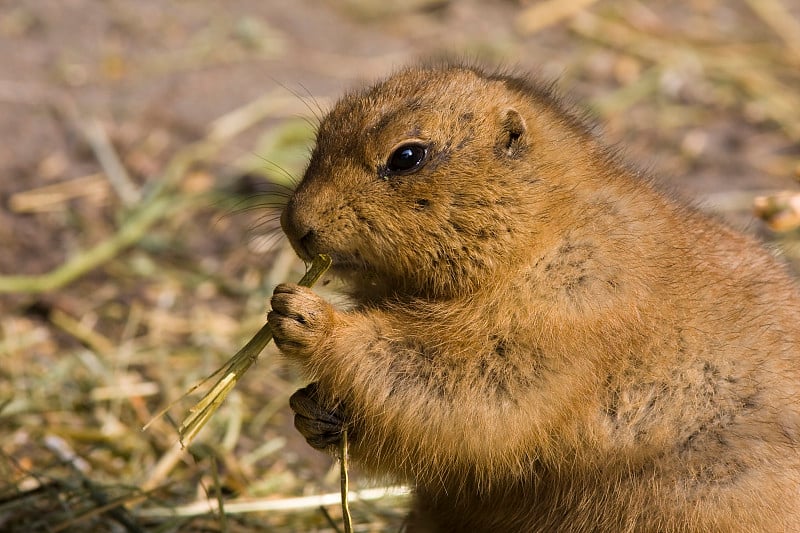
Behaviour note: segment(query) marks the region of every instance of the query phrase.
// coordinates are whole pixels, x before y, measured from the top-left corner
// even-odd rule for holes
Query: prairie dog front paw
[[[316,449],[324,451],[336,446],[341,438],[344,425],[342,410],[340,404],[332,410],[325,409],[320,401],[318,383],[311,383],[306,387],[295,392],[290,399],[290,406],[295,413],[294,424],[296,428],[305,438],[310,445]]]
[[[332,306],[308,288],[293,284],[281,284],[275,288],[271,301],[272,310],[268,315],[268,322],[272,330],[274,340],[279,349],[287,356],[301,358],[307,357],[317,351],[330,333],[333,327],[335,311]]]

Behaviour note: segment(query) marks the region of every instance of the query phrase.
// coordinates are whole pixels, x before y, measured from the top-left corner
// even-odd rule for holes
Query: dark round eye
[[[427,146],[417,143],[410,143],[399,146],[389,157],[386,164],[386,169],[392,173],[405,173],[413,171],[420,167],[426,156],[427,150]]]

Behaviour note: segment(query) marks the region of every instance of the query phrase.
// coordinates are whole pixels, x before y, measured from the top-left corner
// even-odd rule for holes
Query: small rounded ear
[[[500,154],[512,158],[518,157],[522,152],[525,145],[525,141],[524,136],[526,132],[526,127],[525,122],[521,115],[514,109],[507,109],[503,114],[500,123],[501,132],[496,147],[496,151]]]

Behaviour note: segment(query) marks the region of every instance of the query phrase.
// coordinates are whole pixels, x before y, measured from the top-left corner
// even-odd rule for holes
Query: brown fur
[[[330,253],[337,273],[351,283],[356,308],[339,312],[308,290],[290,284],[277,287],[269,320],[280,348],[318,382],[319,409],[350,427],[352,456],[366,471],[414,486],[417,496],[409,523],[410,531],[800,531],[800,295],[784,269],[761,245],[656,190],[645,176],[620,162],[548,89],[531,82],[470,67],[442,66],[408,68],[371,87],[345,95],[321,123],[308,169],[282,216],[284,230],[301,258]],[[385,164],[395,146],[413,138],[430,146],[422,168],[406,175],[386,175]],[[297,418],[307,437],[320,432],[318,421],[305,410]]]

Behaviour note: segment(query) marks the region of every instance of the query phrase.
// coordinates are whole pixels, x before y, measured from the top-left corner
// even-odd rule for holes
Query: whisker
[[[299,85],[306,93],[307,97],[313,102],[317,112],[313,114],[317,120],[317,123],[320,123],[326,114],[326,111],[323,109],[318,100],[310,90],[300,81]]]
[[[284,199],[276,199],[271,201],[267,200],[260,200],[256,201],[255,199],[246,198],[238,200],[234,205],[226,206],[217,206],[225,212],[220,214],[220,220],[231,217],[256,211],[258,212],[265,211],[263,212],[273,213],[278,217],[283,210],[288,202]]]
[[[291,193],[297,185],[299,183],[295,175],[281,165],[258,154],[254,153],[253,155],[262,161],[266,165],[288,179],[289,182],[292,183],[292,188],[282,183],[274,181],[269,181],[267,182],[276,187],[282,187]]]
[[[274,230],[269,232],[252,235],[249,240],[248,243],[254,250],[260,253],[270,253],[276,246],[282,242],[285,237],[283,233],[279,231]]]
[[[250,227],[250,231],[261,230],[265,228],[269,231],[276,230],[280,230],[280,226],[279,222],[280,218],[279,216],[268,217],[270,218],[261,217],[255,221]]]
[[[307,97],[301,94],[297,91],[278,81],[274,80],[277,84],[289,92],[299,100],[316,119],[317,125],[325,114],[318,102],[314,97],[307,87],[300,83],[300,87],[307,93]],[[312,107],[309,103],[309,99],[314,103],[315,107]],[[316,126],[312,125],[316,132]]]

